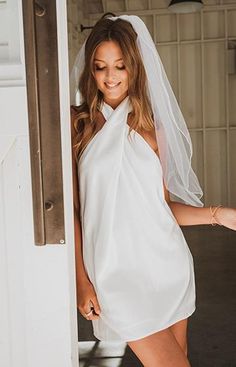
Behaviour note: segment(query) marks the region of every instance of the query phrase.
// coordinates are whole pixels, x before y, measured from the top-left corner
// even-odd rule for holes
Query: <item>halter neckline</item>
[[[111,116],[114,111],[119,110],[125,105],[127,104],[128,108],[128,112],[127,114],[132,111],[132,106],[129,99],[129,96],[128,96],[124,98],[118,106],[114,109],[108,104],[104,101],[103,102],[101,107],[100,110],[102,113],[105,119],[108,120]]]

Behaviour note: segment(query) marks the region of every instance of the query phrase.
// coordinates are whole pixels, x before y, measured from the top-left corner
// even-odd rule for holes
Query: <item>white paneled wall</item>
[[[236,206],[236,169],[234,161],[236,153],[236,21],[236,0],[204,0],[205,5],[202,11],[197,13],[176,15],[167,10],[169,0],[103,0],[104,11],[111,11],[117,14],[123,13],[139,15],[145,21],[154,40],[175,94],[178,100],[187,123],[193,141],[193,152],[192,165],[198,177],[204,192],[203,198],[205,205],[215,205],[220,203],[224,205]],[[93,25],[102,13],[89,13],[90,22],[83,21],[84,25]]]

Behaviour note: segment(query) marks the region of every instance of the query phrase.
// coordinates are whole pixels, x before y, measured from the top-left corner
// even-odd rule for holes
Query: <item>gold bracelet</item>
[[[210,211],[212,216],[211,222],[212,226],[215,226],[217,224],[221,226],[223,225],[216,219],[215,215],[217,211],[221,206],[222,208],[222,205],[218,205],[218,206],[214,208],[214,211],[211,205],[210,207]],[[213,220],[214,218],[215,222],[213,224]]]

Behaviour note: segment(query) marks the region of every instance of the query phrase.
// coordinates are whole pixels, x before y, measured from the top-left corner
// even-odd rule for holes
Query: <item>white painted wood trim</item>
[[[66,236],[66,244],[68,255],[68,260],[70,309],[71,337],[71,349],[72,353],[71,358],[73,367],[79,367],[78,342],[78,338],[77,327],[78,323],[77,318],[76,293],[75,272],[74,230],[73,209],[72,173],[71,141],[69,91],[69,75],[68,52],[67,12],[66,0],[57,0],[57,19],[58,35],[60,35],[60,40],[58,40],[58,64],[60,84],[59,87],[60,98],[61,132],[62,156],[63,177],[64,195],[64,207]],[[65,50],[67,50],[66,56],[65,54]]]

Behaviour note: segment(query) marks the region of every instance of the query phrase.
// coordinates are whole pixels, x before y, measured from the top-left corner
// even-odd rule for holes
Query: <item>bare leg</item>
[[[158,332],[157,332],[146,337],[133,341],[127,342],[127,343],[145,367],[190,367],[190,364],[184,352],[177,341],[176,338],[170,328],[168,328]]]
[[[175,337],[178,343],[184,352],[187,357],[187,330],[188,320],[187,318],[185,319],[180,321],[171,326],[170,329],[173,334]]]

